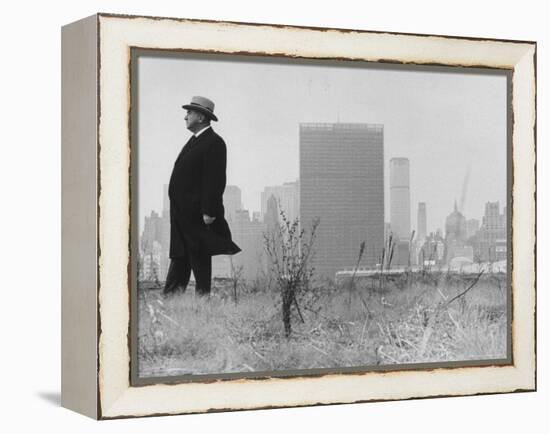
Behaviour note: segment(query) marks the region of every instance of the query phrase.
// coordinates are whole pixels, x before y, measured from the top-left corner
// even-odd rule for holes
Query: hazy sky
[[[331,65],[247,57],[237,61],[232,57],[217,58],[202,56],[179,55],[167,57],[140,57],[138,65],[139,119],[139,226],[151,210],[162,211],[162,185],[168,183],[174,160],[191,133],[185,129],[183,104],[188,103],[193,95],[203,95],[213,99],[219,122],[213,122],[213,127],[226,141],[228,149],[227,183],[241,187],[245,209],[260,210],[260,193],[265,186],[296,180],[299,176],[299,124],[303,122],[339,122],[379,123],[384,125],[385,183],[386,222],[389,220],[389,160],[394,157],[405,157],[410,159],[411,229],[415,229],[418,201],[427,202],[428,232],[444,227],[444,219],[453,209],[454,200],[460,201],[464,180],[469,171],[469,178],[463,211],[467,218],[482,218],[486,201],[499,201],[503,207],[506,195],[506,76],[468,73],[386,68],[359,63],[336,62]]]

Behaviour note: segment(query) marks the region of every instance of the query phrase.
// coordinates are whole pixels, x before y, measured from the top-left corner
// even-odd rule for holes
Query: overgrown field
[[[275,289],[240,286],[236,302],[229,284],[217,283],[209,299],[194,298],[192,289],[185,294],[166,299],[162,298],[159,288],[138,290],[139,367],[140,377],[194,374],[233,373],[297,369],[349,367],[428,362],[497,359],[506,358],[507,329],[506,286],[504,277],[484,276],[478,282],[441,274],[427,279],[415,275],[399,282],[361,282],[336,284],[328,282],[308,292],[308,298],[299,300],[292,314],[292,334],[286,338],[282,320],[280,293]]]

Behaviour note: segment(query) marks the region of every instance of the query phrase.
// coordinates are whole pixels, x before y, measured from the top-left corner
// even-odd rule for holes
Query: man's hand
[[[212,217],[205,214],[203,214],[203,220],[206,225],[209,225],[213,223],[216,217]]]

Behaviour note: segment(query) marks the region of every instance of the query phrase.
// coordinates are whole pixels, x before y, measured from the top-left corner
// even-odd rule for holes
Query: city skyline
[[[257,192],[257,198],[255,199],[260,205],[258,210],[247,207],[244,200],[242,198],[243,194],[243,190],[241,186],[230,184],[226,185],[226,190],[231,189],[231,194],[235,194],[232,189],[236,187],[239,189],[239,203],[242,205],[236,209],[233,204],[229,205],[224,203],[226,210],[226,215],[229,215],[229,210],[234,210],[239,209],[248,211],[251,215],[259,213],[263,216],[263,201],[262,197],[266,192],[279,187],[284,187],[290,184],[299,183],[299,177],[298,179],[285,181],[279,185],[267,185],[261,190]],[[423,212],[430,216],[430,200],[425,200],[414,203],[410,201],[410,231],[418,232],[418,213],[416,213],[416,219],[414,211],[421,204],[428,208]],[[448,214],[444,214],[442,221],[436,221],[433,217],[426,217],[426,234],[434,233],[438,230],[444,231],[445,219]],[[459,207],[459,210],[470,220],[474,220],[481,221],[483,217],[485,204],[488,202],[499,202],[500,205],[506,207],[507,201],[503,202],[494,198],[486,198],[481,200],[483,204],[482,208],[475,215],[467,214]],[[162,201],[163,205],[160,209],[153,209],[153,208],[141,215],[141,219],[138,221],[140,234],[143,229],[143,217],[149,217],[152,211],[162,215],[163,210],[167,210],[167,195],[165,191],[165,197]],[[459,201],[459,197],[449,197],[448,202],[449,206],[447,211],[452,210],[454,203]],[[384,213],[384,222],[389,224],[391,219],[391,213]],[[385,190],[385,202],[390,201],[390,193]],[[167,184],[162,187],[167,190]],[[295,217],[294,212],[290,216]],[[411,192],[415,189],[410,187]],[[384,189],[389,191],[389,188]]]
[[[443,231],[424,234],[419,231],[409,240],[394,238],[396,250],[393,266],[419,265],[422,261],[433,257],[435,263],[430,265],[461,267],[480,261],[499,261],[507,259],[507,207],[493,201],[485,202],[483,220],[468,218],[459,212],[455,200],[454,209],[446,217]],[[240,190],[238,186],[228,186],[225,197],[234,199],[235,208],[228,214],[228,221],[234,237],[244,250],[232,260],[225,255],[213,257],[213,275],[219,277],[230,277],[233,266],[243,266],[244,278],[253,279],[268,269],[267,259],[263,250],[263,233],[274,229],[274,224],[280,223],[278,208],[284,208],[275,196],[277,190],[272,188],[266,191],[275,191],[267,200],[267,212],[262,215],[243,209],[240,200]],[[348,210],[356,209],[347,218],[352,217],[352,224],[341,225],[346,218],[341,213],[336,226],[328,219],[324,229],[329,231],[329,242],[323,241],[322,231],[317,234],[316,255],[325,256],[325,265],[317,266],[319,274],[329,277],[337,271],[349,270],[356,258],[354,251],[360,238],[373,246],[377,240],[368,236],[369,228],[376,228],[367,222],[361,228],[353,224],[353,215],[369,203],[368,198],[365,203],[346,204]],[[139,236],[140,256],[140,278],[155,276],[162,280],[166,274],[168,262],[169,230],[169,213],[166,208],[161,215],[153,210],[144,220],[145,226]],[[369,258],[368,250],[360,266],[373,267],[379,260],[377,256]],[[426,219],[426,203],[418,203],[422,221]],[[306,208],[315,209],[314,213],[327,214],[325,209],[312,207],[315,200]],[[385,242],[389,242],[389,232],[384,232]],[[298,182],[285,184],[298,188]],[[317,189],[325,195],[326,186]],[[311,179],[310,185],[314,187],[316,179]],[[351,234],[351,227],[355,227],[355,235]],[[324,163],[320,160],[312,166]],[[438,252],[434,257],[434,247]],[[375,232],[382,237],[381,231]]]
[[[483,202],[488,199],[506,203],[507,88],[505,76],[496,72],[486,73],[457,72],[442,68],[375,66],[362,62],[322,62],[251,57],[233,57],[183,54],[169,57],[157,55],[140,57],[137,96],[139,113],[137,162],[139,169],[139,220],[153,208],[160,213],[162,205],[158,188],[168,182],[173,162],[190,134],[185,128],[181,105],[193,95],[202,94],[214,100],[219,121],[212,125],[226,140],[228,152],[227,184],[241,186],[243,207],[253,213],[261,210],[261,191],[266,187],[295,181],[299,176],[299,124],[307,122],[334,123],[375,123],[384,125],[385,216],[389,216],[389,161],[396,156],[410,160],[411,208],[415,209],[419,202],[427,202],[429,209],[428,232],[442,226],[447,212],[466,192],[463,211],[467,215],[481,220]],[[411,228],[417,227],[416,213],[411,213]],[[464,179],[469,179],[469,189],[464,187]]]
[[[238,187],[240,190],[241,198],[240,200],[242,204],[241,209],[249,211],[251,215],[258,212],[263,214],[263,203],[262,196],[267,189],[277,187],[283,187],[287,184],[299,182],[299,178],[292,180],[286,180],[279,184],[264,185],[262,189],[255,190],[253,194],[247,194],[248,202],[244,198],[245,194],[244,189],[240,186],[228,183],[227,187]],[[428,198],[414,203],[410,199],[410,230],[417,230],[418,224],[418,214],[415,215],[413,211],[419,204],[423,203],[429,206],[434,204]],[[427,219],[426,226],[426,233],[435,233],[438,229],[442,230],[444,226],[444,219],[438,222],[435,218]],[[456,196],[450,196],[444,200],[451,210],[455,201],[458,202],[461,196],[457,194]],[[386,207],[391,206],[391,187],[387,186],[385,189],[385,203],[390,202]],[[465,214],[470,219],[482,220],[483,211],[479,209],[477,214]],[[480,202],[484,203],[492,201],[497,201],[506,207],[508,202],[493,198],[481,198]],[[159,209],[151,208],[148,213],[142,215],[150,215],[151,210],[160,214],[166,205],[165,200],[162,200],[163,206]],[[385,222],[390,223],[392,213],[385,210]],[[464,179],[461,183],[457,183],[456,188],[464,190]],[[410,195],[414,196],[414,187],[410,186]],[[256,208],[251,208],[251,203],[258,204]],[[140,231],[144,228],[140,221]],[[393,157],[396,158],[403,158],[408,159],[405,157]],[[458,210],[464,211],[460,206]],[[467,172],[464,176],[467,177]]]

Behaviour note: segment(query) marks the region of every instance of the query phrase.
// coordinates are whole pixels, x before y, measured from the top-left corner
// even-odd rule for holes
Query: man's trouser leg
[[[211,255],[193,251],[190,254],[190,263],[196,282],[196,294],[202,296],[206,296],[210,294],[211,288],[211,274],[212,270]]]
[[[191,268],[188,254],[187,253],[182,257],[172,258],[170,264],[163,293],[168,294],[174,293],[179,290],[185,291],[187,287],[190,278]]]

